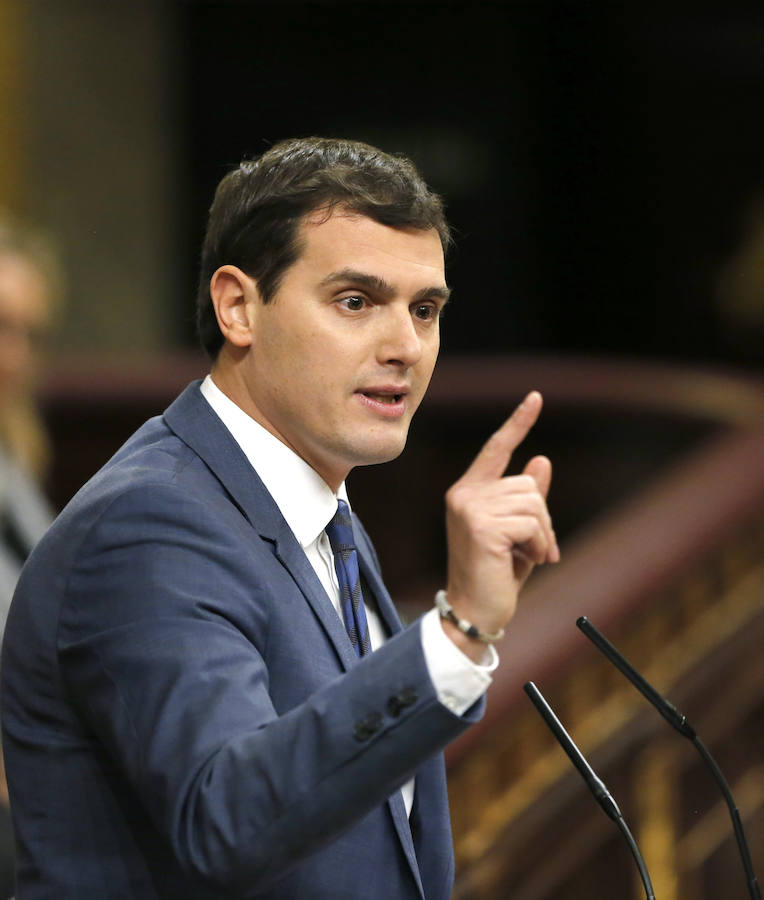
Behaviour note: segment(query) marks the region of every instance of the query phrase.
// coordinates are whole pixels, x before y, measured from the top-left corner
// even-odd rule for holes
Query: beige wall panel
[[[26,171],[25,156],[29,109],[28,96],[28,78],[26,73],[25,32],[24,9],[20,0],[0,0],[0,207],[18,212],[22,209]]]
[[[171,155],[174,142],[172,31],[166,19],[166,5],[145,0],[34,0],[29,4],[30,76],[34,106],[29,167],[27,208],[59,237],[69,280],[67,306],[60,331],[60,349],[153,351],[173,342],[175,316],[171,296],[175,256],[173,230],[175,187]]]

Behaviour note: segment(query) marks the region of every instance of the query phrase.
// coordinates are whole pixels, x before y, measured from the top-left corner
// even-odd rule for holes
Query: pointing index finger
[[[514,451],[525,438],[537,420],[542,407],[542,395],[537,391],[531,391],[503,424],[486,442],[462,477],[461,481],[483,481],[502,478]]]

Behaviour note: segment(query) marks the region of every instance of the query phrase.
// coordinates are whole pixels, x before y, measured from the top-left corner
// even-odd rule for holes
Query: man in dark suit
[[[537,456],[518,477],[502,477],[512,452],[536,420],[542,399],[533,392],[485,446],[463,478],[448,491],[449,573],[438,608],[403,630],[382,581],[373,549],[359,521],[351,519],[344,482],[352,467],[390,460],[402,452],[411,418],[425,391],[438,353],[438,316],[448,296],[443,267],[448,231],[440,204],[408,162],[353,142],[309,139],[278,144],[257,161],[244,163],[218,187],[204,246],[199,303],[200,335],[213,361],[209,377],[188,387],[162,416],[145,424],[71,502],[31,556],[14,599],[3,649],[3,719],[7,766],[18,846],[18,900],[42,898],[379,898],[446,899],[451,891],[453,863],[441,749],[479,716],[496,657],[490,645],[514,612],[518,589],[533,565],[559,556],[544,499],[552,476],[549,461]]]

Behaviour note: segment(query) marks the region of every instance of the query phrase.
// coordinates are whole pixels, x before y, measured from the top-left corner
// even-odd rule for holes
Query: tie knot
[[[343,550],[354,549],[354,540],[351,517],[349,509],[346,503],[342,500],[338,500],[338,507],[335,514],[325,529],[333,551],[336,553]]]

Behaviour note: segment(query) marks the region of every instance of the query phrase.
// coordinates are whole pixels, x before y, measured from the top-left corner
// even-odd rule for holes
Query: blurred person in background
[[[0,211],[0,638],[4,627],[14,588],[22,567],[32,548],[52,521],[53,513],[40,487],[48,467],[50,452],[47,435],[35,403],[34,390],[41,343],[50,323],[60,281],[55,255],[44,236]],[[0,898],[7,898],[13,893],[13,841],[4,771],[0,755]]]
[[[4,628],[8,609],[20,570],[30,551],[52,520],[52,511],[40,487],[48,468],[50,453],[47,435],[35,403],[34,390],[41,345],[49,326],[57,293],[58,275],[53,252],[41,235],[0,213],[0,632]]]

